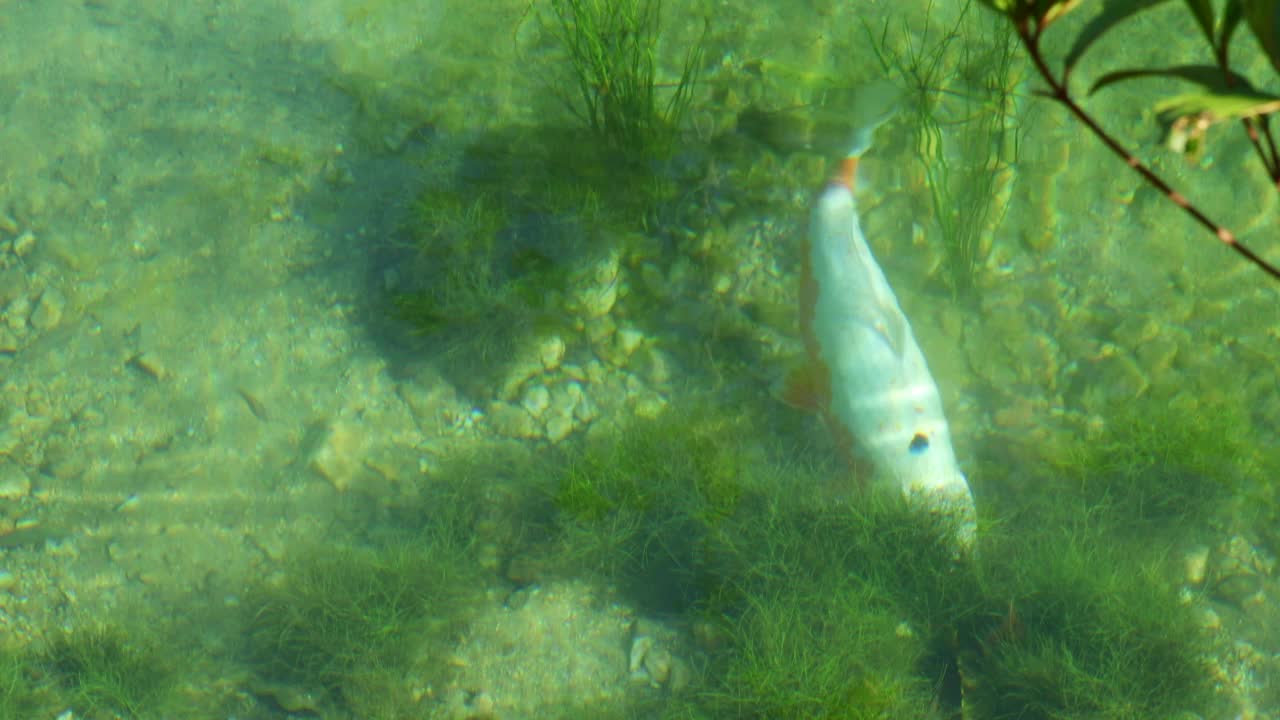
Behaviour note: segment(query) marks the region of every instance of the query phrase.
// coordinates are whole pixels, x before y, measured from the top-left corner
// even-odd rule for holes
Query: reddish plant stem
[[[1247,246],[1241,243],[1229,229],[1215,222],[1170,185],[1102,128],[1070,95],[1065,76],[1060,82],[1052,72],[1040,51],[1039,36],[1044,27],[1040,23],[1033,31],[1030,18],[1025,18],[1016,22],[1017,30],[1034,64],[1042,78],[1049,86],[1049,91],[1045,94],[1062,105],[1084,125],[1115,154],[1153,186],[1231,249],[1276,280],[1280,280],[1280,268],[1264,259]]]

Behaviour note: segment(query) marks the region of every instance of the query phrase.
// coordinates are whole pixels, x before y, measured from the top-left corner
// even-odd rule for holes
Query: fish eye
[[[911,440],[908,449],[911,454],[922,454],[929,446],[929,439],[922,433],[916,433]]]

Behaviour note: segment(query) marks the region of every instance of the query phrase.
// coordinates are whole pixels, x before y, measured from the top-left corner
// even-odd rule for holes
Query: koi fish
[[[843,453],[857,466],[859,457],[869,461],[879,482],[898,489],[912,502],[955,519],[960,543],[971,547],[975,530],[975,508],[969,486],[957,463],[938,389],[900,305],[866,241],[859,223],[853,189],[859,158],[868,147],[876,122],[858,131],[849,152],[813,207],[809,236],[804,251],[801,293],[801,325],[809,366],[805,375],[789,381],[787,396],[820,411]]]

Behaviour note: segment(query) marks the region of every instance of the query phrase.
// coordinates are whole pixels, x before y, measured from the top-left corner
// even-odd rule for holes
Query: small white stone
[[[529,413],[533,418],[540,418],[551,404],[551,395],[549,390],[544,386],[538,384],[527,389],[522,400],[522,405]]]
[[[546,438],[552,442],[558,442],[566,438],[573,432],[574,428],[572,417],[563,415],[554,415],[546,422]]]
[[[600,261],[585,274],[586,285],[578,292],[578,304],[587,317],[600,317],[609,313],[616,301],[618,295],[620,254],[613,252]]]
[[[573,416],[576,407],[583,397],[582,387],[575,381],[556,385],[551,392],[550,401],[550,406],[552,414],[569,418]]]
[[[624,327],[617,332],[614,338],[618,349],[624,356],[630,356],[639,348],[644,339],[643,333],[632,327]]]
[[[651,637],[643,635],[639,635],[633,638],[629,654],[628,670],[632,673],[637,673],[643,669],[645,659],[652,648],[654,643]]]
[[[575,419],[584,424],[590,424],[598,415],[598,410],[593,402],[588,398],[584,396],[580,402],[575,406],[574,413]]]
[[[635,402],[635,412],[637,416],[647,419],[655,419],[661,414],[667,403],[666,399],[658,393],[650,391],[638,396]]]
[[[1184,563],[1186,582],[1191,585],[1198,586],[1205,581],[1207,573],[1207,566],[1210,550],[1207,546],[1199,545],[1188,552],[1184,559]]]
[[[732,277],[722,273],[721,274],[717,274],[713,280],[712,288],[714,293],[721,295],[726,294],[732,287]]]
[[[539,357],[543,367],[547,370],[553,370],[559,367],[566,353],[566,342],[557,334],[540,340],[538,348]]]

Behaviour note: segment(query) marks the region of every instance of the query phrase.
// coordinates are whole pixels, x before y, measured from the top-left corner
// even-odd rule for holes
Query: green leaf
[[[1243,9],[1241,0],[1228,0],[1224,12],[1220,36],[1216,50],[1222,67],[1228,67],[1228,51],[1232,36],[1243,17]]]
[[[1241,0],[1245,20],[1275,69],[1280,73],[1280,0]]]
[[[1089,21],[1076,37],[1071,49],[1066,56],[1064,64],[1068,73],[1092,44],[1113,27],[1139,12],[1161,4],[1167,0],[1107,0],[1100,14]],[[1209,0],[1185,0],[1190,4],[1202,2],[1208,4]]]
[[[1108,73],[1099,78],[1090,89],[1090,94],[1118,82],[1136,79],[1156,77],[1169,77],[1194,83],[1208,90],[1211,94],[1226,95],[1243,91],[1254,92],[1251,85],[1245,77],[1235,72],[1209,65],[1188,65],[1156,69],[1129,69]]]
[[[1165,120],[1181,117],[1208,115],[1212,122],[1220,122],[1226,120],[1264,115],[1280,110],[1280,97],[1263,93],[1236,93],[1230,94],[1193,93],[1175,96],[1161,101],[1155,105],[1156,112]]]
[[[1183,0],[1193,15],[1210,45],[1216,47],[1214,35],[1214,22],[1212,5],[1210,0]]]

